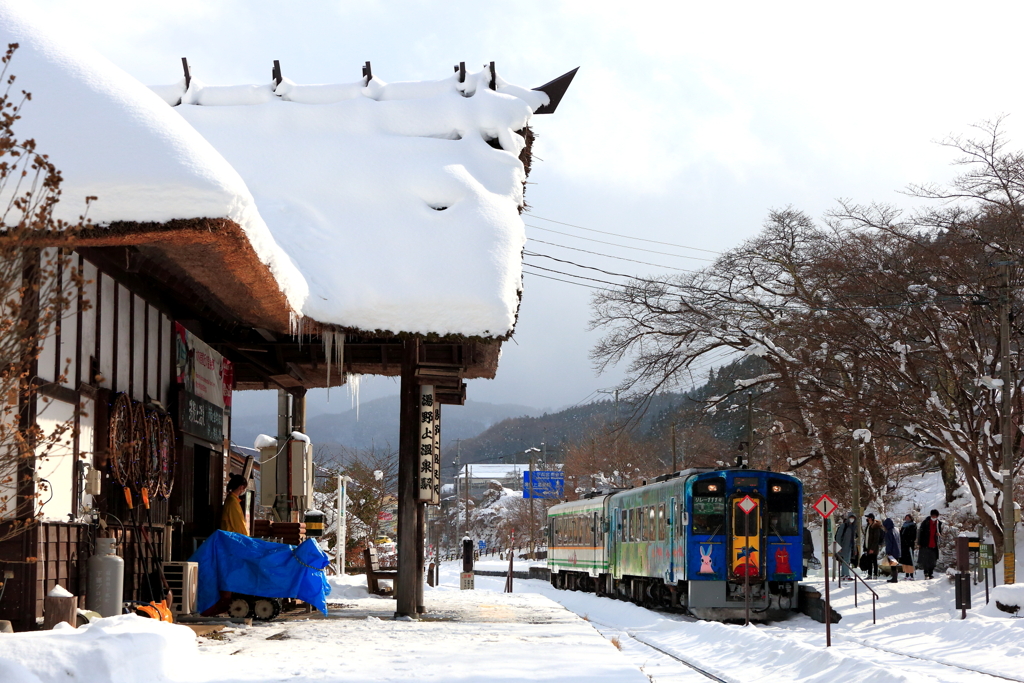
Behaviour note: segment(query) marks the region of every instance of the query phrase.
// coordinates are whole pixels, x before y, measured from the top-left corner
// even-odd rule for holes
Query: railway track
[[[724,678],[701,666],[676,654],[658,646],[641,637],[636,633],[620,627],[588,618],[592,624],[617,633],[622,633],[640,645],[656,652],[680,664],[710,680],[720,683],[735,683],[735,679]]]

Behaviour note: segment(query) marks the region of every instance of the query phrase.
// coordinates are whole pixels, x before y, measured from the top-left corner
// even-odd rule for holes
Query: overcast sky
[[[1024,92],[1017,81],[1024,4],[1011,2],[764,3],[540,1],[495,2],[267,2],[259,0],[116,1],[30,0],[52,24],[76,35],[146,84],[172,83],[181,77],[180,57],[187,56],[197,77],[210,84],[267,83],[274,58],[281,60],[284,74],[298,83],[355,82],[366,59],[384,81],[442,78],[461,60],[473,68],[493,60],[505,80],[533,88],[579,65],[579,74],[555,115],[536,117],[536,160],[527,193],[527,225],[557,230],[568,235],[527,228],[529,238],[679,269],[699,266],[708,253],[587,232],[540,220],[549,219],[593,229],[708,250],[726,250],[754,234],[771,208],[793,205],[819,217],[838,197],[905,203],[896,191],[912,182],[940,181],[951,176],[952,153],[934,143],[948,135],[968,133],[970,124],[1006,113],[1012,139],[1024,145]],[[470,381],[470,399],[557,409],[617,383],[618,375],[595,376],[588,355],[596,336],[587,331],[590,289],[528,275],[515,341],[505,344],[496,381]],[[613,271],[649,275],[659,268],[533,242],[531,250]],[[238,399],[244,409],[274,412],[271,392],[249,392]],[[364,378],[363,399],[398,392],[395,380]],[[344,391],[334,390],[329,407],[317,391],[310,410],[336,412],[349,405]],[[594,275],[533,257],[538,265]]]

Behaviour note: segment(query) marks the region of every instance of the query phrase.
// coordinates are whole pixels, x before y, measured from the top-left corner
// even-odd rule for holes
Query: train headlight
[[[706,489],[710,492],[714,492],[718,491],[718,485],[716,484],[709,484]]]
[[[774,493],[781,493],[782,489],[783,488],[779,485],[773,485],[770,490]]]

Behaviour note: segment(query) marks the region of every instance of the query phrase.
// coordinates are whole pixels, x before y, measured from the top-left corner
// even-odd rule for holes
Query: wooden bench
[[[381,570],[376,548],[371,544],[363,551],[364,559],[364,565],[366,569],[366,574],[368,593],[376,595],[385,595],[389,592],[380,586],[379,580],[384,579],[396,580],[398,573],[396,570]]]

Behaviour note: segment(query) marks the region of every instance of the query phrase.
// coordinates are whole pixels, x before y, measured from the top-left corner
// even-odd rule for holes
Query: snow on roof
[[[351,84],[301,85],[284,78],[267,85],[208,86],[195,79],[153,89],[220,152],[242,176],[274,238],[306,278],[310,290],[298,311],[319,322],[357,330],[505,337],[512,331],[518,310],[525,231],[520,215],[526,174],[520,156],[526,141],[517,133],[527,126],[534,111],[548,102],[548,95],[511,85],[494,75],[495,90],[488,87],[493,73],[490,69],[435,81],[386,83],[374,77]]]
[[[0,0],[0,44],[19,43],[7,73],[17,76],[13,94],[25,90],[32,93],[13,129],[20,139],[35,138],[39,152],[47,154],[63,175],[62,196],[56,216],[74,221],[85,211],[85,196],[98,196],[89,209],[89,217],[99,225],[120,221],[163,223],[174,219],[228,218],[240,225],[260,260],[267,265],[293,306],[298,307],[307,295],[305,280],[275,244],[242,178],[203,137],[167,108],[150,90],[93,50],[65,36],[58,39],[39,27],[44,23],[26,16],[26,4]]]

